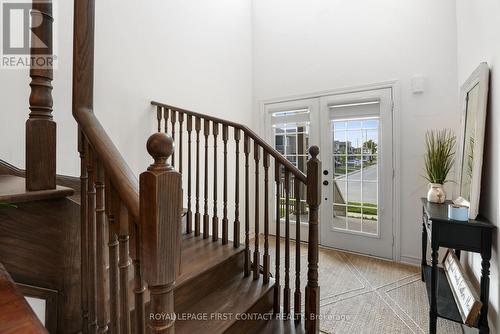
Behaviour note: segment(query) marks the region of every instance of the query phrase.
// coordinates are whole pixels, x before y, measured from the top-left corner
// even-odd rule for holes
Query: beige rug
[[[385,334],[398,333],[421,334],[428,333],[428,315],[429,311],[425,285],[420,279],[420,271],[418,267],[378,259],[324,248],[320,248],[319,282],[321,290],[321,317],[320,328],[322,332],[336,334]],[[463,333],[460,325],[443,319],[438,319],[438,333],[455,334]],[[302,292],[307,281],[306,271],[307,267],[307,245],[301,245],[301,269],[300,278]],[[295,245],[292,241],[290,252],[290,285],[292,292],[292,301],[295,288]],[[280,282],[284,287],[284,242],[281,241]],[[274,251],[275,239],[270,237],[271,264],[271,272],[275,272],[275,256]],[[263,236],[259,240],[263,245]],[[263,250],[261,245],[261,255]]]

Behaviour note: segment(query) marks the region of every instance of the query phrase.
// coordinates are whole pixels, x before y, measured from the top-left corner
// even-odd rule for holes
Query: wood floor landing
[[[73,189],[61,186],[56,186],[57,189],[37,191],[27,191],[25,185],[25,178],[11,175],[0,175],[0,202],[15,203],[27,202],[31,201],[62,198],[73,195]]]

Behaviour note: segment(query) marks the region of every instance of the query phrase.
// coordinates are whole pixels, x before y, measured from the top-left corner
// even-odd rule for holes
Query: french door
[[[305,173],[308,147],[315,144],[321,148],[320,156],[323,164],[323,202],[321,206],[320,237],[322,245],[335,248],[391,259],[393,258],[393,137],[392,92],[390,88],[385,88],[348,93],[329,95],[306,99],[266,104],[268,136],[272,139],[276,148]],[[303,196],[300,211],[302,236],[307,235],[307,221],[308,209]]]

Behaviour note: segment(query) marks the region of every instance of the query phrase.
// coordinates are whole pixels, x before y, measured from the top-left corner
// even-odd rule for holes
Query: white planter
[[[430,183],[429,186],[428,194],[427,195],[427,199],[429,202],[441,204],[445,202],[446,198],[446,192],[445,192],[442,184],[432,183]]]

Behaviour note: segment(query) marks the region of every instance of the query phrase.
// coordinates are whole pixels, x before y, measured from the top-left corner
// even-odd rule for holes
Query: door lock
[[[328,186],[329,184],[330,183],[326,180],[324,180],[323,183],[324,186]]]
[[[324,174],[325,176],[329,174],[328,170],[324,170],[323,172],[323,176]]]

